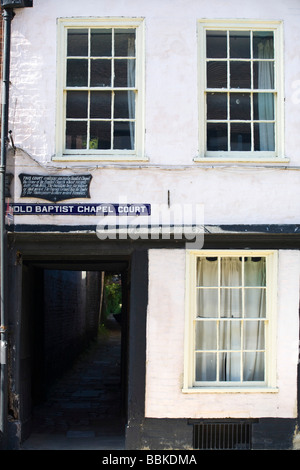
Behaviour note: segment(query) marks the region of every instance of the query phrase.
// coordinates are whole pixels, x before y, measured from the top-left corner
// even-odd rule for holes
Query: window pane
[[[274,63],[269,61],[253,61],[253,83],[254,89],[274,89]]]
[[[207,119],[227,119],[227,94],[223,93],[208,93],[207,96]]]
[[[275,131],[273,123],[254,123],[254,150],[259,151],[275,151]]]
[[[227,151],[228,149],[228,137],[227,124],[215,124],[217,123],[212,124],[208,123],[207,126],[207,150],[212,151]]]
[[[86,29],[69,29],[68,32],[67,55],[70,56],[87,56],[88,54],[88,30]]]
[[[274,120],[274,97],[273,93],[255,93],[254,92],[253,97],[254,119],[257,120]]]
[[[259,350],[264,349],[265,345],[265,337],[264,333],[265,327],[264,321],[244,321],[244,350]]]
[[[243,378],[244,381],[265,381],[264,372],[264,360],[265,352],[245,352],[243,356],[244,365]]]
[[[135,87],[135,59],[116,59],[114,62],[114,72],[115,70],[114,85],[116,87]]]
[[[66,149],[86,149],[87,143],[87,121],[77,121],[75,122],[66,122]]]
[[[88,102],[88,93],[86,92],[69,91],[67,93],[66,116],[68,118],[87,118]]]
[[[195,344],[195,350],[217,350],[217,325],[216,321],[196,321]]]
[[[265,257],[246,257],[244,263],[245,281],[245,286],[266,286],[266,261]]]
[[[218,261],[217,257],[199,257],[197,260],[197,286],[208,286],[212,287],[214,286],[218,287]]]
[[[196,313],[197,317],[203,317],[207,318],[218,317],[218,289],[208,289],[202,288],[204,289],[197,289],[197,294],[196,303],[197,301],[196,309]]]
[[[238,257],[222,257],[221,260],[221,286],[242,286],[242,259]]]
[[[221,317],[226,318],[237,318],[242,317],[242,289],[233,289],[235,288],[230,289],[221,289],[220,298],[220,313]]]
[[[90,117],[93,118],[106,118],[110,119],[111,117],[111,92],[110,92],[95,91],[90,93]]]
[[[67,59],[67,86],[73,87],[86,86],[88,85],[88,60],[82,59]]]
[[[207,87],[210,88],[226,88],[227,86],[227,64],[228,63],[220,61],[220,62],[213,61],[207,63]]]
[[[270,59],[274,58],[274,45],[273,32],[253,32],[253,57],[255,58],[259,58]]]
[[[115,122],[114,125],[114,143],[113,148],[116,149],[125,149],[132,150],[134,147],[134,124],[129,122]]]
[[[221,320],[219,327],[219,350],[241,350],[241,321],[231,321],[233,320],[227,321]]]
[[[101,121],[97,122],[90,122],[90,149],[96,149],[105,150],[111,148],[111,122],[104,122]]]
[[[111,86],[111,60],[101,59],[94,59],[96,60],[91,60],[91,73],[90,86],[93,87],[102,87]]]
[[[112,33],[111,29],[91,29],[91,57],[112,57]]]
[[[226,381],[240,381],[241,377],[240,370],[241,369],[240,362],[241,357],[240,353],[220,353],[219,357],[220,365],[219,376],[219,380],[223,382]]]
[[[217,359],[216,353],[196,353],[196,366],[195,377],[196,381],[216,381]]]
[[[250,289],[245,289],[245,317],[260,318],[266,318],[266,293],[264,288],[258,289],[252,288]]]
[[[230,119],[233,120],[250,120],[251,116],[251,107],[250,94],[237,93],[233,93],[231,94],[230,95]]]
[[[250,62],[239,61],[239,62],[235,61],[231,61],[233,62],[230,62],[230,87],[233,88],[251,88],[251,66]]]
[[[227,33],[222,31],[208,31],[206,37],[206,44],[207,58],[226,58],[227,56]]]
[[[119,91],[115,92],[114,99],[114,118],[124,118],[135,119],[135,93],[132,91]]]
[[[248,31],[236,31],[234,32],[230,32],[230,57],[233,58],[250,58],[250,32]]]
[[[231,150],[234,151],[247,151],[251,150],[251,128],[250,124],[237,123],[233,123],[232,125],[231,123]]]
[[[131,29],[116,29],[115,32],[114,42],[115,46],[115,55],[116,57],[121,56],[134,57],[135,55],[135,31]]]

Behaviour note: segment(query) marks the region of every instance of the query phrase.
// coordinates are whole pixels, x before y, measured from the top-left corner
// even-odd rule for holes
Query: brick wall
[[[86,347],[88,343],[97,333],[97,323],[99,307],[100,284],[97,283],[98,273],[84,273],[72,271],[64,271],[46,270],[44,276],[44,306],[45,318],[44,323],[45,327],[44,334],[45,362],[44,364],[46,375],[45,379],[47,384],[51,383],[53,379],[62,374],[72,363],[78,354]]]

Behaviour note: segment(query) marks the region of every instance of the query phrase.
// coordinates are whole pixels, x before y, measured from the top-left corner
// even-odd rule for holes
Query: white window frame
[[[184,381],[182,390],[184,393],[219,392],[277,392],[276,383],[276,339],[277,309],[277,274],[278,252],[267,250],[187,250],[186,259],[186,301],[185,334],[184,369]],[[265,379],[264,383],[258,382],[254,382],[249,385],[249,381],[244,385],[240,384],[228,383],[203,382],[203,385],[199,386],[199,382],[195,383],[195,342],[196,300],[197,258],[200,256],[215,257],[232,257],[249,256],[258,257],[262,256],[266,258],[266,316],[265,321],[266,329],[265,346],[266,350],[265,365]]]
[[[83,161],[140,161],[147,160],[144,155],[144,75],[145,71],[144,62],[144,22],[143,18],[61,18],[57,20],[58,32],[57,57],[57,101],[56,124],[56,153],[52,160]],[[134,28],[136,31],[136,83],[135,87],[136,97],[136,108],[135,118],[136,122],[135,133],[135,150],[75,150],[65,149],[66,101],[65,83],[66,83],[67,30],[76,28]]]
[[[212,20],[202,19],[198,21],[198,53],[199,101],[199,155],[193,160],[198,162],[221,161],[261,162],[259,163],[267,162],[286,163],[290,160],[284,156],[284,96],[283,51],[283,27],[281,21],[236,20]],[[275,69],[274,73],[275,119],[275,151],[206,151],[206,144],[207,139],[206,132],[206,30],[233,31],[241,30],[248,31],[271,31],[274,33]],[[230,88],[220,88],[219,91],[230,90]]]

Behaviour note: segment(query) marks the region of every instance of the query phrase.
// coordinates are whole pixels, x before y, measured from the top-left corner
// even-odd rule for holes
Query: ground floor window
[[[274,364],[271,352],[273,348],[276,305],[274,294],[276,290],[276,253],[263,251],[234,251],[226,252],[198,251],[188,253],[187,345],[186,370],[185,378],[187,387],[270,387],[274,373]]]

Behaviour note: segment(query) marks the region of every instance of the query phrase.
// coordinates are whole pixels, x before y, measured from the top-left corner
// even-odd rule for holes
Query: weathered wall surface
[[[203,203],[206,224],[299,224],[300,206],[299,168],[300,164],[300,137],[298,126],[300,116],[299,47],[299,29],[300,9],[297,0],[271,2],[255,0],[242,6],[238,0],[206,2],[202,0],[176,1],[164,0],[163,4],[157,0],[147,1],[108,2],[89,0],[83,4],[67,0],[51,0],[51,6],[42,0],[35,0],[34,7],[17,11],[12,24],[12,39],[10,105],[10,125],[18,151],[9,159],[8,166],[16,174],[12,186],[15,202],[20,202],[20,182],[18,176],[20,172],[43,174],[76,174],[84,171],[92,174],[91,202],[118,202],[119,197],[126,198],[128,202],[146,202],[154,204],[166,204],[169,189],[171,203]],[[128,163],[111,164],[102,162],[54,162],[55,153],[56,105],[56,75],[60,65],[57,60],[57,18],[70,17],[143,17],[145,24],[145,63],[146,67],[144,112],[145,116],[145,155],[149,161],[140,164]],[[197,20],[201,18],[233,18],[282,20],[284,35],[285,142],[285,155],[290,161],[285,164],[275,164],[270,168],[265,165],[220,165],[216,168],[193,161],[198,155],[198,67]],[[95,217],[51,216],[51,217],[16,216],[14,223],[19,224],[31,223],[65,225],[95,224]]]
[[[299,251],[279,250],[278,306],[276,330],[277,348],[276,356],[277,366],[277,392],[249,393],[211,392],[186,394],[182,393],[183,383],[185,314],[185,250],[149,250],[149,299],[147,324],[146,417],[165,418],[250,418],[260,417],[292,418],[297,416],[297,379],[298,345],[299,268],[300,255]]]

